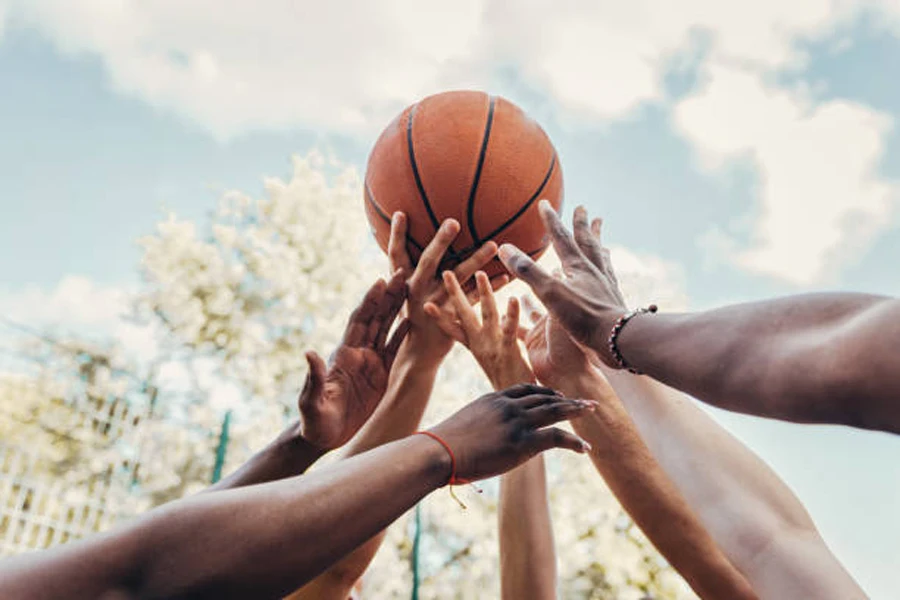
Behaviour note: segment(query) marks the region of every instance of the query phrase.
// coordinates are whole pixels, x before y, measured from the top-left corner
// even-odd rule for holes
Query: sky
[[[516,3],[483,0],[431,3],[396,0],[368,4],[365,0],[236,2],[0,0],[0,312],[27,323],[116,327],[110,308],[139,283],[137,237],[150,232],[167,210],[202,219],[226,189],[259,194],[266,176],[289,177],[291,156],[322,148],[361,170],[377,132],[406,105],[436,90],[480,88],[511,98],[542,123],[558,148],[565,178],[567,211],[580,202],[605,219],[605,239],[662,268],[668,285],[677,285],[692,309],[815,290],[847,290],[900,295],[900,126],[900,4],[895,0],[716,3],[705,0],[614,2],[524,0]],[[713,411],[714,416],[775,468],[804,502],[832,549],[875,599],[895,595],[894,573],[900,570],[900,437],[827,426],[799,426]]]

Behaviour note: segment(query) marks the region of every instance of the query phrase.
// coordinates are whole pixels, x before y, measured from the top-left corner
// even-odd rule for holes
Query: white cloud
[[[62,279],[51,292],[33,285],[20,290],[0,292],[0,313],[11,319],[19,322],[52,326],[64,323],[85,327],[107,329],[119,322],[127,307],[128,292],[124,288],[113,286],[101,286],[83,276],[69,275]]]
[[[116,340],[130,355],[140,359],[148,359],[153,357],[157,348],[155,336],[150,328],[127,321],[133,291],[125,287],[101,285],[83,276],[69,275],[64,278],[50,291],[34,286],[16,290],[0,291],[0,315],[16,324],[38,331],[64,331],[86,336],[90,339],[105,340]],[[17,335],[18,331],[4,327],[0,332],[4,337]]]
[[[153,2],[95,0],[75,3],[65,0],[23,0],[15,4],[19,18],[45,34],[67,52],[99,55],[116,86],[157,106],[172,109],[199,122],[217,134],[225,135],[257,128],[282,128],[296,125],[355,130],[375,119],[377,125],[409,100],[441,86],[440,75],[455,59],[465,56],[478,27],[481,3],[476,0],[437,4],[410,0],[305,2],[271,0],[265,3],[166,0]]]
[[[609,248],[612,264],[629,307],[645,306],[654,303],[667,312],[675,312],[687,310],[689,306],[684,270],[680,264],[651,254],[636,252],[626,247],[612,244]],[[550,272],[560,268],[559,258],[551,248],[537,262],[545,271]],[[506,288],[506,292],[516,295],[529,292],[523,283],[515,281]]]
[[[37,29],[68,53],[99,56],[116,88],[194,120],[222,138],[249,130],[305,127],[371,136],[403,106],[428,93],[454,87],[496,88],[498,69],[510,66],[561,109],[562,122],[606,121],[626,117],[644,102],[668,102],[662,83],[668,64],[695,43],[697,32],[708,36],[711,43],[703,59],[711,77],[707,86],[676,107],[678,127],[710,166],[744,153],[754,158],[763,177],[758,220],[751,227],[755,236],[750,247],[737,250],[733,261],[742,267],[800,283],[816,282],[847,258],[834,249],[865,245],[860,240],[882,228],[887,208],[885,185],[873,174],[889,120],[862,106],[839,101],[816,107],[800,92],[775,89],[764,84],[777,69],[802,65],[807,58],[797,42],[825,36],[864,10],[877,10],[885,27],[900,26],[900,2],[893,0],[766,0],[755,3],[647,0],[622,3],[581,0],[460,1],[447,3],[400,0],[270,1],[256,6],[247,2],[99,0],[10,0],[17,21]],[[795,235],[798,222],[804,222],[803,238]]]
[[[18,20],[44,33],[66,52],[99,55],[117,88],[194,119],[221,136],[257,128],[313,127],[358,131],[381,127],[400,107],[429,92],[450,87],[491,87],[495,69],[512,64],[566,109],[594,117],[621,118],[641,102],[662,99],[661,77],[667,60],[690,40],[692,32],[705,31],[713,37],[712,57],[771,68],[803,61],[793,42],[824,33],[866,3],[823,0],[768,1],[742,4],[697,0],[675,3],[660,0],[642,0],[626,3],[599,3],[588,0],[523,0],[517,3],[464,0],[448,3],[387,0],[375,3],[362,0],[311,1],[271,0],[258,6],[247,2],[96,0],[75,3],[64,0],[12,0]],[[884,2],[886,12],[898,8]]]
[[[711,236],[720,250],[728,250],[732,260],[749,270],[779,277],[795,284],[809,284],[828,276],[854,256],[890,220],[891,200],[896,191],[875,172],[884,149],[884,136],[893,124],[888,116],[861,105],[839,100],[814,106],[801,90],[790,91],[768,87],[758,74],[714,65],[707,70],[707,82],[677,105],[674,115],[676,126],[696,148],[700,164],[706,169],[714,169],[730,159],[750,158],[759,171],[759,206],[755,208],[750,247],[740,248],[720,231]]]
[[[689,302],[683,268],[677,263],[665,260],[657,256],[634,252],[624,247],[615,245],[610,247],[610,256],[623,292],[630,307],[646,306],[652,303],[657,305],[666,312],[674,312],[688,310]]]

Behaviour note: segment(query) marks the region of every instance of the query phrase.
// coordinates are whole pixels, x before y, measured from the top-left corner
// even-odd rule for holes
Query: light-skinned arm
[[[529,461],[501,476],[498,518],[500,550],[501,597],[505,600],[548,600],[556,598],[556,561],[551,518],[548,504],[545,467],[542,455]],[[468,302],[457,278],[450,273],[445,273],[444,282],[452,301],[451,306],[442,309],[434,304],[427,304],[426,309],[445,332],[468,348],[483,370],[495,389],[502,389],[515,384],[533,382],[534,376],[523,356],[517,338],[519,326],[519,304],[515,298],[510,299],[505,315],[501,317],[486,274],[480,271],[476,276],[476,288],[481,309],[480,320]]]
[[[701,598],[753,599],[757,597],[743,575],[730,563],[678,489],[655,459],[614,391],[607,381],[590,363],[586,355],[553,320],[529,307],[528,313],[534,325],[525,337],[530,362],[539,380],[569,396],[599,401],[596,409],[572,421],[574,431],[592,446],[589,455],[593,463],[623,507],[659,551]]]

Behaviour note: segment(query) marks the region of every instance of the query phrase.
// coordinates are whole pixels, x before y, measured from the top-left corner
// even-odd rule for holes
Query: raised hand
[[[517,338],[519,326],[519,304],[515,298],[510,298],[505,314],[501,320],[494,295],[487,275],[480,271],[476,275],[476,290],[481,309],[481,319],[477,316],[456,277],[452,272],[444,272],[444,285],[450,300],[449,307],[442,309],[433,303],[425,303],[425,312],[432,317],[443,332],[468,348],[485,372],[496,390],[513,384],[533,381],[534,377],[519,349]]]
[[[550,426],[558,422],[576,417],[593,408],[597,403],[590,401],[566,399],[550,389],[530,384],[520,384],[504,390],[485,395],[466,406],[430,431],[446,443],[452,451],[455,459],[455,475],[457,479],[471,481],[499,475],[523,463],[540,452],[553,448],[563,448],[584,454],[589,445],[575,435],[562,429]]]
[[[445,254],[460,231],[460,224],[454,218],[444,221],[432,240],[425,249],[414,268],[406,248],[407,219],[404,213],[398,212],[393,214],[388,250],[388,255],[392,271],[402,270],[409,274],[406,316],[412,324],[408,342],[409,354],[417,359],[439,363],[452,347],[453,339],[444,333],[433,320],[426,316],[424,309],[425,303],[431,303],[442,309],[448,309],[449,298],[440,277]],[[497,244],[489,240],[453,270],[456,277],[464,286],[470,284],[472,275],[492,260],[497,252]],[[508,274],[495,277],[491,284],[497,290],[509,281]]]
[[[538,311],[526,296],[522,301],[533,327],[523,335],[531,367],[538,380],[548,385],[556,385],[569,374],[583,372],[591,368],[587,353],[573,341],[568,334],[555,319]]]
[[[341,343],[330,359],[328,367],[317,353],[310,351],[306,355],[309,366],[307,378],[298,400],[301,415],[300,434],[310,444],[322,450],[334,449],[349,441],[375,410],[385,391],[391,367],[401,343],[409,330],[410,324],[404,319],[388,340],[388,334],[407,296],[404,272],[397,272],[387,284],[382,278],[371,287],[358,307],[351,315]]]
[[[616,321],[626,312],[625,303],[609,258],[609,251],[600,244],[601,220],[595,220],[589,228],[587,213],[583,207],[577,207],[573,219],[574,236],[567,231],[548,202],[540,201],[539,210],[562,264],[564,277],[560,279],[555,278],[538,267],[531,258],[514,246],[505,243],[499,250],[500,258],[512,273],[529,285],[554,318],[578,344],[592,352],[611,367],[618,368],[607,347],[608,337]]]

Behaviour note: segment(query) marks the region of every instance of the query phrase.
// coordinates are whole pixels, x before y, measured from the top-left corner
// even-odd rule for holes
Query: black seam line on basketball
[[[474,246],[480,246],[482,242],[478,235],[475,222],[474,207],[477,190],[485,161],[491,132],[495,108],[496,100],[494,96],[489,96],[489,105],[483,138],[476,168],[467,204],[467,218],[469,230],[472,237]]]
[[[525,204],[512,216],[487,236],[479,243],[484,243],[491,240],[502,232],[516,221],[540,196],[552,175],[557,162],[557,156],[554,151],[550,166],[543,180],[538,188]],[[475,245],[465,249],[460,253],[465,252],[478,246],[478,242]]]
[[[413,141],[413,120],[418,104],[414,104],[410,109],[407,124],[407,142],[409,158],[415,181],[420,198],[432,223],[436,234],[440,226],[440,223],[437,218],[428,199],[417,164]],[[451,244],[447,251],[454,260],[458,260],[458,255]]]
[[[364,186],[365,190],[365,196],[367,201],[377,213],[379,217],[389,224],[391,223],[391,219],[376,202],[367,184]],[[413,245],[420,252],[424,252],[424,247],[419,243],[407,232],[406,237],[407,241]]]

